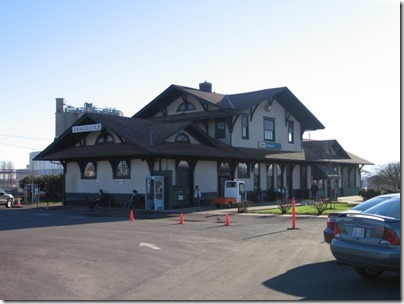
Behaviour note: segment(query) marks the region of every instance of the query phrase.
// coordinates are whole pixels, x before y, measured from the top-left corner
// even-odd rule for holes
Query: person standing
[[[313,200],[317,200],[317,193],[319,189],[319,187],[315,179],[312,183],[311,188],[312,198]]]
[[[261,190],[261,188],[257,186],[256,186],[254,190],[254,197],[255,203],[262,203]]]
[[[201,194],[198,184],[196,187],[195,185],[194,198],[194,202],[195,208],[200,208],[200,204]]]
[[[139,195],[137,191],[135,190],[133,190],[131,197],[129,199],[122,208],[124,209],[129,208],[127,209],[131,209],[133,204],[139,201]]]

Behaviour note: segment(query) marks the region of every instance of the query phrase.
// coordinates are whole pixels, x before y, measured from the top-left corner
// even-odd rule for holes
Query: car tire
[[[375,279],[381,276],[384,271],[382,270],[374,270],[366,268],[355,267],[355,271],[362,277],[368,279]]]
[[[8,199],[6,203],[6,208],[11,208],[13,205],[13,201],[10,199]]]

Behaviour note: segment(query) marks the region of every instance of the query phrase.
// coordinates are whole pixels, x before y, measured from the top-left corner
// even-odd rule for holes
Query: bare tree
[[[384,190],[390,190],[394,192],[399,192],[401,188],[401,171],[400,160],[395,162],[390,162],[386,164],[380,166],[376,170],[375,175],[371,178],[373,186],[379,189]]]
[[[12,189],[15,185],[15,172],[13,163],[10,161],[8,162],[4,161],[0,161],[0,183],[1,187],[3,187],[7,189]]]

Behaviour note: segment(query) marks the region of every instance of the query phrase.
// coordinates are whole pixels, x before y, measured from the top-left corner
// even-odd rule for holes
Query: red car
[[[345,213],[360,213],[386,200],[391,198],[398,197],[400,198],[400,193],[393,193],[389,194],[386,194],[377,196],[367,200],[365,202],[361,203],[349,210],[342,212],[329,213],[327,220],[327,225],[323,233],[325,242],[329,243],[329,245],[334,237],[334,226],[336,219],[340,214]]]

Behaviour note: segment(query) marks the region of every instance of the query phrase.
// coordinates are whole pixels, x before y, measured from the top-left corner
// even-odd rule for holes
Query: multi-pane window
[[[90,161],[86,163],[85,164],[84,169],[82,173],[82,177],[86,179],[91,179],[96,178],[96,167],[94,163]]]
[[[221,139],[225,138],[225,119],[221,118],[220,119],[216,119],[215,124],[215,138],[217,139]]]
[[[265,117],[264,120],[264,140],[269,141],[275,141],[275,119],[273,118],[269,118]]]
[[[190,141],[188,137],[185,133],[180,133],[176,136],[175,141],[176,142],[190,143]]]
[[[100,134],[96,140],[96,144],[115,143],[113,142],[115,142],[113,136],[111,134],[107,133],[104,134]]]
[[[241,119],[241,130],[242,138],[244,139],[248,139],[249,137],[249,131],[248,118],[248,114],[242,114]]]
[[[288,141],[289,143],[293,143],[294,141],[294,122],[292,121],[288,121]]]
[[[196,110],[195,105],[190,102],[184,102],[182,103],[181,103],[177,109],[177,112],[182,112],[187,111]]]

